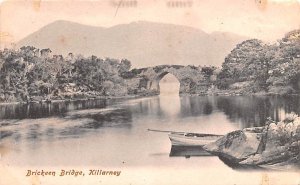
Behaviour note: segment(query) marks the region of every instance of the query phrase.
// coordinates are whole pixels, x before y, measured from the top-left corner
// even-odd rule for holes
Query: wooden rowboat
[[[172,146],[203,146],[210,143],[215,141],[223,136],[224,135],[207,134],[201,133],[197,133],[179,132],[172,131],[160,130],[148,129],[148,131],[159,132],[164,132],[168,133],[169,138],[171,142]]]
[[[172,132],[169,134],[169,138],[172,144],[172,146],[202,146],[210,143],[213,142],[222,137],[222,135],[206,134],[194,133],[176,132]]]

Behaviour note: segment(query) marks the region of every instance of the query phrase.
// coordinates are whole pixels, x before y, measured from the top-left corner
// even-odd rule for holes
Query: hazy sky
[[[158,22],[186,25],[201,29],[206,32],[221,31],[231,32],[247,36],[270,41],[275,40],[283,36],[283,34],[291,30],[300,28],[300,0],[199,0],[181,0],[186,3],[186,7],[169,8],[168,4],[171,0],[137,0],[136,7],[127,7],[119,6],[119,0],[83,1],[66,0],[60,1],[41,1],[37,0],[29,1],[19,1],[5,1],[1,3],[0,16],[0,32],[1,30],[0,42],[2,46],[12,42],[16,42],[44,26],[56,20],[66,20],[94,26],[109,27],[114,25],[128,23],[140,20]],[[135,0],[122,0],[123,4],[124,3]]]

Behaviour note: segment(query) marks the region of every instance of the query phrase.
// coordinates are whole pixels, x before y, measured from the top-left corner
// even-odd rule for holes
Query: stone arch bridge
[[[160,89],[159,84],[160,81],[165,75],[170,74],[174,75],[178,80],[180,84],[180,88],[179,93],[182,94],[203,94],[207,93],[208,89],[212,86],[213,82],[216,78],[215,72],[216,68],[214,67],[198,67],[192,66],[170,65],[158,65],[160,66],[150,67],[146,68],[134,69],[130,71],[124,75],[128,85],[128,90],[130,94],[140,94],[142,93],[152,95],[160,93]]]

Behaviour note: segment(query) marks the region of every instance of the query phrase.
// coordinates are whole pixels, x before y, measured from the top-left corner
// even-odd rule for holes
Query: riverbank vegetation
[[[0,102],[42,101],[41,100],[59,99],[101,96],[123,96],[127,94],[125,81],[120,75],[129,70],[131,66],[131,62],[125,59],[119,60],[107,58],[102,59],[95,56],[85,57],[80,55],[75,56],[71,53],[66,57],[59,55],[51,55],[51,49],[44,49],[40,50],[34,47],[28,46],[18,49],[20,50],[6,49],[0,51]]]
[[[131,67],[131,62],[126,59],[99,58],[95,56],[85,57],[81,55],[74,56],[71,52],[68,56],[56,55],[52,55],[50,49],[40,49],[30,46],[24,46],[17,50],[11,49],[6,49],[0,50],[0,102],[23,102],[49,100],[59,100],[109,96],[120,97],[139,94],[144,95],[150,94],[145,88],[149,79],[144,78],[138,75],[147,68],[129,70]],[[189,85],[187,94],[260,94],[299,94],[300,90],[300,29],[289,33],[283,38],[272,44],[267,44],[259,40],[255,39],[245,41],[237,45],[229,54],[225,59],[221,69],[213,66],[187,66],[184,73],[189,73],[198,69],[201,79],[196,74],[192,77],[198,79],[187,79]],[[166,66],[154,66],[154,71]],[[181,67],[174,64],[173,69]]]
[[[221,71],[218,75],[216,83],[218,88],[222,90],[231,90],[241,94],[265,93],[270,94],[286,94],[299,93],[300,89],[300,30],[296,30],[285,35],[285,37],[273,44],[267,44],[259,40],[255,39],[245,41],[237,45],[225,59]]]

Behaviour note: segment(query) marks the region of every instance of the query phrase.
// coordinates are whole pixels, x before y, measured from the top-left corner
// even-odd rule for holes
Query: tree
[[[131,62],[130,61],[126,59],[122,59],[119,66],[119,73],[121,74],[125,72],[128,72],[131,67]]]

